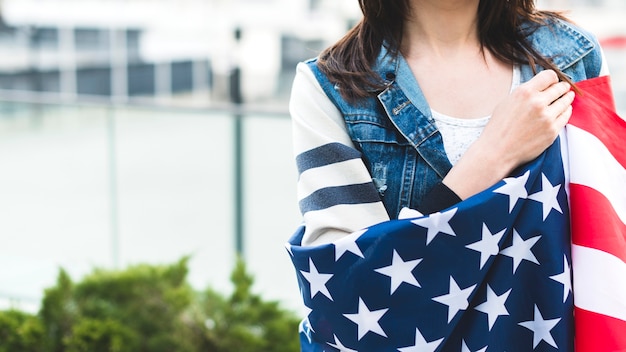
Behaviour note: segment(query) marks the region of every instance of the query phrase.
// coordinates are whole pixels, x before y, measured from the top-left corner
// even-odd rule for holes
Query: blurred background
[[[255,290],[267,298],[278,300],[290,309],[300,310],[298,287],[284,244],[300,222],[295,191],[297,173],[293,162],[287,101],[296,63],[317,54],[359,20],[357,1],[317,0],[0,0],[0,309],[11,307],[36,312],[45,287],[53,285],[61,266],[76,280],[95,268],[122,268],[134,263],[170,263],[190,254],[189,279],[194,287],[230,291],[229,277],[238,254],[242,255],[255,279]],[[604,47],[620,112],[626,112],[626,4],[623,0],[544,0],[537,3],[543,8],[569,11],[565,14],[596,34]]]

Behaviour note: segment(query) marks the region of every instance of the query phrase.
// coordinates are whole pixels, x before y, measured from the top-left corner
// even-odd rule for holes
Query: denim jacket
[[[396,218],[400,210],[405,207],[417,209],[428,191],[443,179],[452,166],[446,155],[442,138],[432,118],[428,104],[408,65],[401,55],[394,57],[383,46],[374,67],[374,71],[384,80],[387,88],[375,97],[365,99],[356,104],[352,104],[342,98],[338,86],[332,83],[318,68],[316,59],[307,62],[324,91],[342,114],[349,134],[355,146],[362,154],[362,158],[372,177],[390,218]],[[551,58],[557,67],[575,82],[599,76],[603,60],[600,48],[593,35],[567,22],[556,20],[548,25],[539,27],[528,38],[537,51],[545,57]],[[532,79],[533,71],[529,65],[521,66],[521,82]]]

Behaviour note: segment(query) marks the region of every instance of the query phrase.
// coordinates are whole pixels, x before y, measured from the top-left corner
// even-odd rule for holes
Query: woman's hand
[[[527,82],[521,85],[496,107],[490,121],[483,132],[484,142],[491,148],[500,162],[506,164],[511,172],[516,167],[535,158],[548,147],[552,144],[571,116],[572,110],[571,106],[575,95],[570,89],[570,85],[566,82],[559,82],[556,73],[551,70],[541,72]]]
[[[489,122],[478,140],[473,144],[445,178],[443,182],[458,195],[464,199],[487,188],[508,175],[515,168],[535,158],[554,142],[561,130],[568,121],[572,113],[571,105],[575,96],[567,82],[559,82],[555,71],[547,70],[541,72],[527,82],[521,85],[496,107]]]

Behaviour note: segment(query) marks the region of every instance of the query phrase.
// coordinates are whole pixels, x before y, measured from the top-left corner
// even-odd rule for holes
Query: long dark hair
[[[410,11],[410,0],[358,0],[364,18],[339,41],[321,53],[318,62],[320,69],[335,83],[340,83],[342,95],[351,102],[371,95],[385,88],[383,80],[371,69],[384,43],[391,55],[397,55],[400,49],[406,16]],[[540,25],[557,18],[566,19],[556,12],[540,11],[536,9],[534,0],[480,0],[478,10],[478,33],[481,46],[487,49],[498,59],[511,64],[528,64],[535,70],[536,65],[556,71],[560,79],[571,83],[569,78],[556,67],[549,58],[544,57],[537,52],[527,40],[528,35]],[[526,24],[523,28],[522,23]]]

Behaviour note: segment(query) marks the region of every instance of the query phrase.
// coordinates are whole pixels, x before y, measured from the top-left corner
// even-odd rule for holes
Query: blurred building
[[[173,97],[188,94],[218,100],[228,100],[229,76],[235,66],[242,67],[244,95],[251,101],[270,99],[274,96],[284,94],[289,77],[281,80],[282,72],[292,70],[295,64],[304,58],[316,55],[320,48],[344,32],[355,14],[354,8],[326,0],[152,0],[4,0],[1,5],[0,49],[11,54],[0,57],[0,88],[62,93],[69,98],[81,94],[111,96],[121,99],[137,96]]]
[[[122,100],[135,96],[176,97],[194,97],[202,100],[227,101],[232,98],[231,85],[233,70],[240,67],[242,95],[247,102],[284,101],[288,95],[295,65],[302,60],[317,55],[320,50],[343,35],[360,17],[357,1],[317,0],[2,0],[1,5],[0,50],[11,55],[0,55],[0,89],[11,89],[61,93],[69,99],[83,94],[115,97]],[[571,16],[596,33],[605,46],[614,73],[620,81],[626,80],[626,73],[623,42],[626,37],[626,2],[622,0],[538,0],[539,7],[572,10]],[[619,85],[617,90],[626,95],[626,88]]]

